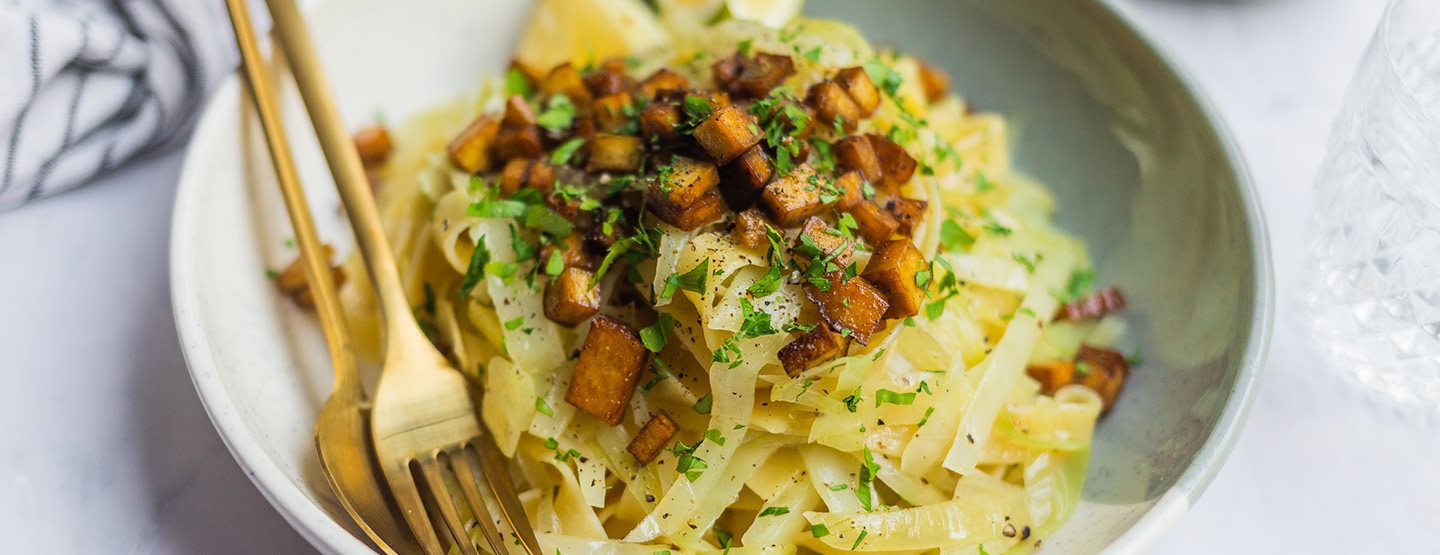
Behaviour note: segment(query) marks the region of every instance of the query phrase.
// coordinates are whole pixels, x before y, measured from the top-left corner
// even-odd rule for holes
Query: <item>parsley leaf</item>
[[[820,58],[821,50],[820,46],[816,46],[803,54],[804,57],[811,62],[818,62]]]
[[[927,408],[927,409],[921,419],[917,425],[917,427],[923,427],[928,421],[928,420],[935,410],[934,406]]]
[[[916,395],[914,392],[901,393],[885,389],[880,389],[876,392],[875,401],[875,406],[878,407],[884,404],[909,405],[914,402]]]
[[[534,91],[528,79],[519,69],[512,68],[506,73],[505,84],[505,94],[508,96],[518,95],[524,97],[528,97],[532,95]]]
[[[810,530],[813,537],[816,538],[821,538],[829,535],[830,533],[827,526],[823,524],[813,524]]]
[[[872,483],[876,473],[879,469],[878,464],[874,462],[873,456],[867,446],[863,450],[863,455],[864,461],[859,469],[858,480],[856,490],[856,496],[862,506],[867,512],[872,510]]]
[[[545,264],[544,272],[551,276],[558,276],[564,271],[564,258],[559,249],[552,251]]]
[[[781,284],[782,278],[779,265],[772,264],[769,270],[746,290],[757,298],[768,296],[777,291]]]
[[[778,333],[771,323],[771,314],[756,310],[747,299],[741,298],[741,306],[743,319],[739,330],[734,337],[738,340],[748,339]]]
[[[477,243],[459,291],[459,299],[466,299],[485,275],[485,268],[490,260],[491,255],[482,237]]]
[[[870,79],[880,86],[886,93],[892,97],[896,95],[903,81],[899,73],[889,66],[877,59],[866,61],[863,66]]]
[[[510,330],[512,331],[517,329],[523,325],[525,319],[522,315],[513,319],[504,322],[504,326],[506,330]]]
[[[952,220],[946,220],[941,223],[940,230],[940,241],[943,248],[948,251],[958,251],[967,249],[975,242],[975,238],[963,229],[959,224]]]
[[[546,400],[542,397],[537,397],[535,403],[535,408],[537,412],[553,417],[554,413],[552,408]]]
[[[758,517],[772,516],[776,516],[788,514],[790,511],[788,507],[767,507],[759,513]]]
[[[585,139],[581,137],[575,137],[564,142],[553,151],[551,157],[551,162],[556,165],[565,165],[572,159],[574,154],[583,146]]]
[[[708,393],[699,399],[691,408],[698,414],[707,415],[711,413],[713,406],[713,394]]]
[[[702,294],[705,289],[709,274],[709,260],[707,259],[683,274],[673,274],[667,278],[660,295],[660,299],[669,299],[679,290],[684,290]]]
[[[1076,269],[1069,276],[1065,290],[1058,296],[1061,303],[1068,303],[1078,299],[1085,295],[1093,288],[1094,280],[1094,276],[1093,271],[1086,269]]]
[[[548,207],[540,205],[532,205],[527,207],[524,217],[524,225],[529,228],[538,229],[553,236],[560,237],[569,235],[573,230],[573,224],[558,213]]]
[[[559,132],[570,128],[573,124],[577,111],[576,107],[568,96],[561,92],[550,97],[546,104],[546,109],[536,117],[536,123],[541,127],[552,132]]]
[[[675,318],[668,313],[660,312],[658,319],[655,323],[640,330],[640,334],[642,342],[647,349],[655,353],[659,353],[663,348],[667,342],[670,334],[676,324]]]

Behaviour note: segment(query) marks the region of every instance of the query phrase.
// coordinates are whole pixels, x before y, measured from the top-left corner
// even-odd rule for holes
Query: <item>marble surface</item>
[[[185,370],[171,315],[167,274],[169,216],[181,155],[172,151],[141,160],[82,190],[0,215],[0,380],[0,457],[0,553],[309,553],[313,550],[276,514],[235,464],[208,421]],[[1440,421],[1394,410],[1352,386],[1321,357],[1303,325],[1294,286],[1303,275],[1304,228],[1313,176],[1323,153],[1327,129],[1382,6],[1374,0],[1117,0],[1199,83],[1227,120],[1248,157],[1269,219],[1281,299],[1271,357],[1246,430],[1224,469],[1193,510],[1154,549],[1160,553],[1440,553],[1432,528],[1440,519]]]

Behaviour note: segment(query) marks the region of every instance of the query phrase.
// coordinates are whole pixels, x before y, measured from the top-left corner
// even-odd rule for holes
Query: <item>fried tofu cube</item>
[[[316,305],[308,283],[308,277],[305,272],[303,259],[298,257],[274,278],[274,282],[277,288],[283,293],[291,298],[300,307],[307,310],[313,310]],[[343,285],[347,277],[342,266],[335,266],[331,268],[332,278],[337,289]],[[323,243],[324,259],[329,261],[333,256],[333,246]]]
[[[1075,373],[1075,363],[1071,361],[1058,360],[1031,364],[1027,366],[1026,371],[1029,376],[1039,382],[1043,393],[1051,396],[1061,387],[1074,383]]]
[[[636,330],[625,322],[603,315],[595,316],[574,367],[573,375],[564,399],[583,412],[612,426],[620,424],[638,383],[639,378],[648,361],[648,354]]]
[[[1126,299],[1117,287],[1110,286],[1065,304],[1058,309],[1055,319],[1060,320],[1081,321],[1099,318],[1107,314],[1121,310],[1126,306]]]
[[[719,183],[718,171],[714,164],[687,158],[676,158],[674,162],[662,168],[661,173],[647,188],[647,206],[661,219],[674,226],[689,230],[711,222],[720,217],[723,204],[716,189]]]
[[[835,208],[844,211],[850,211],[858,204],[865,200],[863,188],[864,180],[859,171],[848,171],[836,179],[836,186],[840,194],[835,202]]]
[[[554,68],[537,84],[537,88],[543,97],[548,98],[557,94],[564,94],[577,106],[582,107],[589,106],[593,100],[592,96],[581,75],[570,63],[564,63]]]
[[[748,150],[721,168],[721,192],[729,206],[736,210],[743,210],[753,205],[774,175],[775,168],[769,156],[759,144]]]
[[[1124,355],[1112,350],[1082,345],[1076,355],[1076,368],[1077,382],[1097,392],[1103,401],[1103,412],[1108,413],[1115,403],[1128,376],[1129,368]]]
[[[818,364],[832,359],[843,352],[844,338],[826,325],[820,325],[796,339],[779,350],[778,356],[787,375],[795,377]]]
[[[690,82],[687,78],[668,69],[660,69],[640,83],[640,90],[647,98],[654,99],[662,94],[683,91],[690,88]]]
[[[502,196],[509,196],[525,188],[532,188],[548,193],[553,189],[555,178],[554,168],[542,158],[525,159],[521,158],[511,158],[505,165],[502,171],[500,182]]]
[[[868,117],[877,109],[881,101],[880,93],[863,68],[858,66],[843,69],[836,75],[835,81],[851,98],[859,109],[861,117]]]
[[[535,126],[508,128],[502,126],[496,138],[495,149],[495,155],[498,160],[508,160],[516,158],[531,158],[538,157],[542,151],[542,142],[539,128]]]
[[[825,190],[824,178],[818,175],[811,166],[803,164],[796,168],[788,175],[776,178],[767,185],[761,195],[760,203],[776,223],[782,227],[792,227],[821,212],[826,207],[821,195]]]
[[[458,167],[468,173],[475,174],[489,171],[495,162],[494,147],[500,127],[499,122],[488,116],[480,116],[447,145],[447,151],[452,162]]]
[[[896,232],[905,237],[912,237],[916,226],[920,223],[924,216],[928,207],[928,202],[920,200],[901,197],[893,197],[885,201],[885,208],[892,215],[899,225]]]
[[[829,289],[823,291],[811,282],[804,286],[808,298],[817,305],[823,320],[843,336],[848,335],[862,344],[867,344],[870,338],[879,328],[888,307],[884,294],[862,277],[855,277],[844,281],[842,272],[831,272],[825,276],[829,282]]]
[[[594,97],[602,97],[616,94],[629,90],[634,83],[632,79],[625,75],[623,71],[624,64],[622,60],[619,72],[614,67],[601,69],[590,73],[583,77],[583,82]]]
[[[501,122],[502,128],[515,128],[536,125],[537,121],[535,116],[528,102],[518,95],[513,95],[507,99]]]
[[[726,164],[759,143],[762,138],[757,120],[749,111],[739,106],[728,105],[719,108],[695,128],[693,135],[710,156],[719,164]]]
[[[681,208],[668,203],[652,203],[647,206],[653,213],[663,221],[682,230],[690,231],[719,220],[724,213],[725,205],[723,200],[718,191],[712,191],[701,196],[694,204],[687,208]]]
[[[767,234],[768,219],[758,208],[752,207],[736,213],[735,226],[732,231],[732,237],[737,244],[748,249],[760,249],[767,245],[768,241]]]
[[[793,58],[788,56],[768,53],[758,53],[752,57],[737,52],[733,55],[720,60],[712,65],[712,74],[718,86],[734,94],[756,98],[765,97],[773,89],[795,73]]]
[[[649,464],[670,442],[679,431],[678,425],[664,411],[657,411],[637,433],[627,447],[627,451],[642,465]]]
[[[592,105],[592,115],[594,119],[596,131],[603,133],[614,133],[632,120],[626,113],[632,103],[632,99],[629,93],[624,91],[617,93],[597,98]]]
[[[872,143],[868,136],[850,136],[835,143],[834,152],[837,165],[844,169],[859,172],[862,179],[873,184],[881,179],[882,173],[880,162]]]
[[[681,114],[679,107],[666,103],[655,103],[644,108],[640,113],[639,120],[641,135],[652,142],[667,141],[675,140],[680,137]]]
[[[898,221],[890,214],[873,201],[869,200],[863,200],[852,207],[850,211],[858,226],[860,234],[872,245],[877,245],[885,241],[895,234],[899,227]]]
[[[902,146],[880,135],[871,134],[867,135],[874,150],[881,170],[881,177],[873,182],[877,187],[892,193],[896,192],[900,186],[909,181],[916,170],[917,162]]]
[[[919,284],[916,279],[917,274],[928,269],[928,264],[923,255],[910,240],[901,238],[881,243],[875,250],[862,276],[878,289],[884,292],[889,306],[885,315],[886,320],[910,317],[918,314],[924,302],[926,289]]]
[[[805,104],[814,110],[819,124],[833,128],[836,121],[840,122],[840,128],[836,132],[851,132],[855,130],[861,116],[860,108],[844,89],[834,81],[826,80],[811,86],[807,93]]]
[[[926,100],[932,103],[940,99],[947,93],[949,85],[949,77],[943,70],[924,62],[920,62],[918,65],[920,81]]]
[[[631,173],[637,170],[643,161],[644,153],[644,146],[642,140],[634,136],[599,133],[588,142],[589,154],[586,166],[586,171],[593,172]]]
[[[853,239],[845,236],[838,230],[819,218],[812,216],[806,220],[794,242],[793,248],[799,253],[812,256],[818,253],[810,252],[818,249],[820,257],[833,263],[838,267],[843,268],[849,265],[856,245]]]
[[[551,278],[544,291],[544,312],[549,319],[564,326],[573,327],[598,313],[600,306],[600,291],[598,283],[592,284],[594,274],[590,271],[576,267],[567,267],[558,275]]]
[[[366,166],[374,166],[384,163],[390,155],[393,149],[390,135],[387,129],[382,126],[377,125],[362,129],[354,135],[353,139],[362,162]]]
[[[538,261],[543,267],[557,252],[560,256],[566,268],[574,267],[594,272],[596,265],[595,259],[584,247],[584,241],[578,236],[573,233],[559,242],[548,244],[541,249]]]

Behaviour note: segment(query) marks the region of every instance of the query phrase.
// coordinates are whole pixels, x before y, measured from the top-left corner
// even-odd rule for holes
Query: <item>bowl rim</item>
[[[195,208],[202,191],[196,184],[206,170],[196,164],[197,152],[207,151],[221,134],[211,130],[236,112],[217,108],[241,102],[239,73],[232,73],[222,80],[203,109],[188,148],[180,176],[171,228],[170,269],[171,297],[176,327],[188,369],[205,411],[237,463],[269,502],[314,547],[328,553],[371,553],[373,549],[313,502],[271,459],[245,424],[217,371],[217,364],[200,313],[196,277],[189,263],[195,250],[195,237],[185,232],[196,227],[200,213]],[[1266,222],[1257,191],[1244,156],[1226,122],[1182,64],[1146,32],[1135,19],[1110,1],[1090,0],[1097,9],[1117,21],[1154,54],[1200,112],[1230,166],[1248,230],[1253,268],[1251,327],[1235,381],[1211,433],[1188,466],[1147,512],[1104,549],[1112,553],[1141,553],[1158,541],[1188,510],[1213,481],[1237,443],[1252,404],[1269,349],[1275,309],[1273,264]],[[305,2],[306,9],[323,2]]]

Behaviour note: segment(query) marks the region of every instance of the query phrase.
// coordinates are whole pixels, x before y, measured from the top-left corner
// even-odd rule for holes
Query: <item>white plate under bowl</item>
[[[1082,502],[1071,522],[1044,544],[1047,553],[1137,552],[1182,515],[1213,477],[1238,434],[1263,355],[1271,313],[1270,269],[1263,226],[1253,192],[1232,143],[1192,89],[1131,25],[1099,2],[915,0],[906,3],[816,0],[808,11],[854,21],[880,43],[917,52],[952,71],[956,90],[980,107],[1008,115],[1017,128],[1016,164],[1052,186],[1061,202],[1060,222],[1090,241],[1102,283],[1120,283],[1131,299],[1132,336],[1148,361],[1134,372],[1121,403],[1100,427]],[[197,128],[181,179],[172,232],[172,290],[178,330],[195,385],[220,435],[260,490],[296,529],[325,553],[369,553],[327,488],[313,450],[312,421],[328,392],[330,379],[324,340],[316,323],[276,295],[264,269],[281,267],[297,255],[286,243],[291,235],[253,112],[233,76],[216,92]],[[392,122],[474,90],[483,76],[503,70],[528,8],[527,3],[495,0],[323,0],[310,7],[309,22],[346,119],[358,127],[380,110]],[[336,194],[291,83],[283,78],[283,109],[301,173],[323,237],[348,252],[352,240],[340,215]]]

